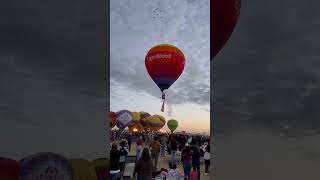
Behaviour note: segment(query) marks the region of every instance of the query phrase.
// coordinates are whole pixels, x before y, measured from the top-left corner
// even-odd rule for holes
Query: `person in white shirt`
[[[205,168],[205,175],[208,175],[210,166],[210,144],[209,144],[203,148],[204,154]]]

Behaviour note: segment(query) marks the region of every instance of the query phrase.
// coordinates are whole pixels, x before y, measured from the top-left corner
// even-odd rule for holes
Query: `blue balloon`
[[[130,111],[126,110],[120,110],[122,111],[118,111],[116,114],[117,123],[117,127],[120,129],[125,129],[128,124],[132,121],[133,117],[132,113]]]
[[[71,180],[72,176],[72,170],[68,160],[64,157],[60,155],[54,153],[46,152],[41,152],[43,153],[38,153],[27,157],[19,161],[21,168],[21,180]]]

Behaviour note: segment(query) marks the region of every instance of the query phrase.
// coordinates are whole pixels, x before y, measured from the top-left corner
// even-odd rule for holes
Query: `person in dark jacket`
[[[132,141],[132,137],[131,133],[128,133],[127,136],[126,141],[127,139],[128,145],[128,149],[130,153]]]
[[[126,143],[125,141],[121,141],[120,145],[121,147],[119,151],[120,151],[120,157],[119,161],[121,176],[124,172],[125,168],[126,158],[128,154],[128,151],[126,147]]]
[[[112,145],[112,149],[110,151],[110,172],[111,180],[117,180],[118,177],[120,172],[120,167],[119,163],[120,155],[120,150],[119,152],[117,143],[113,143]]]
[[[170,143],[171,158],[171,162],[174,163],[176,162],[176,158],[178,147],[178,143],[175,138],[176,137],[172,137],[172,139]]]
[[[134,175],[137,174],[137,180],[151,180],[152,178],[153,167],[153,163],[151,159],[150,152],[148,148],[145,148],[142,153],[140,160],[137,161],[135,165],[134,171]]]
[[[198,180],[200,180],[200,150],[198,146],[194,145],[192,147],[192,166],[194,170],[195,168],[198,172]]]

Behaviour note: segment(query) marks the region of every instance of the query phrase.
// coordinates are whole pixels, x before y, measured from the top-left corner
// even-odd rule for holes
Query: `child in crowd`
[[[169,165],[170,171],[169,169],[168,176],[167,175],[166,180],[180,180],[184,178],[184,174],[178,169],[177,170],[177,165],[174,163],[170,162]]]

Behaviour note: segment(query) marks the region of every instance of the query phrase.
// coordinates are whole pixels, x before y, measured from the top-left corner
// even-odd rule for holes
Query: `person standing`
[[[192,153],[190,147],[191,146],[186,146],[182,152],[181,160],[183,164],[184,174],[186,179],[187,179],[191,178],[191,174],[189,173],[191,173],[192,159]]]
[[[127,139],[128,145],[128,149],[130,153],[132,141],[132,137],[131,133],[128,133],[127,136],[126,141]]]
[[[200,180],[200,150],[198,146],[197,145],[193,145],[192,148],[192,166],[194,170],[195,168],[198,172],[198,180]]]
[[[204,154],[205,168],[205,175],[208,175],[210,166],[210,144],[208,144],[204,149]]]
[[[136,162],[134,170],[134,175],[137,175],[137,180],[151,180],[152,178],[152,161],[150,155],[149,149],[148,148],[144,148],[146,149],[143,149],[142,155],[140,159]]]
[[[172,137],[172,139],[170,143],[171,158],[171,162],[174,163],[176,162],[176,156],[178,148],[178,143],[175,139],[175,137]]]
[[[137,145],[136,156],[138,160],[140,159],[143,147],[144,141],[142,137],[139,137],[139,138],[136,143]]]
[[[157,168],[158,161],[160,150],[160,142],[159,142],[157,137],[155,137],[150,146],[151,148],[151,157],[153,161],[154,159],[154,170],[158,169]]]
[[[165,157],[165,153],[167,140],[165,135],[162,135],[160,140],[161,148],[161,157]]]
[[[121,147],[119,151],[120,151],[120,157],[119,161],[120,169],[120,174],[122,175],[124,172],[126,160],[127,154],[128,156],[128,151],[126,147],[126,143],[125,141],[121,141],[120,147],[121,145]]]
[[[112,147],[110,151],[110,172],[111,180],[117,180],[120,172],[120,161],[119,163],[120,155],[120,150],[119,152],[117,143],[114,143],[113,142]]]

